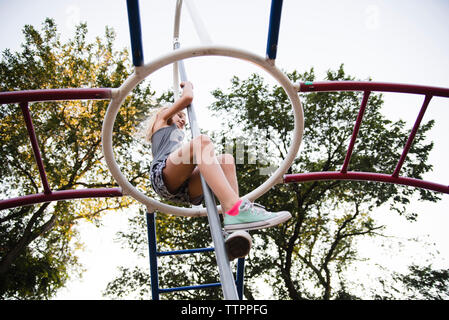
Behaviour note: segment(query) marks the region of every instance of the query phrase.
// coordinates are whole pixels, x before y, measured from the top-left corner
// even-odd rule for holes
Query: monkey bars
[[[284,183],[324,180],[358,180],[382,182],[398,184],[416,187],[444,193],[449,193],[449,186],[419,179],[399,176],[400,171],[415,137],[423,117],[433,96],[449,98],[449,88],[404,84],[399,84],[379,82],[347,81],[324,81],[322,82],[300,82],[296,87],[299,92],[322,92],[345,91],[363,91],[364,93],[359,111],[343,165],[339,172],[319,172],[288,174],[284,175]],[[391,174],[364,172],[348,172],[348,168],[353,150],[354,146],[370,94],[373,91],[403,93],[424,95],[424,101],[400,157],[394,170]]]
[[[58,89],[32,90],[5,92],[0,92],[0,104],[19,104],[22,111],[22,113],[28,133],[34,156],[39,172],[43,188],[43,193],[27,195],[8,199],[0,200],[0,210],[39,203],[63,200],[86,198],[109,197],[115,197],[122,196],[121,188],[103,188],[81,189],[53,191],[49,185],[37,138],[31,116],[29,110],[29,102],[48,101],[71,100],[100,99],[111,99],[111,89],[107,88],[86,88],[84,89]]]

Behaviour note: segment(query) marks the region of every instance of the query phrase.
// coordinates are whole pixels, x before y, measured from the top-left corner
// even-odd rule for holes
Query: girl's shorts
[[[174,194],[170,193],[167,188],[163,179],[163,174],[162,172],[166,165],[166,158],[165,160],[156,164],[153,168],[150,174],[151,183],[154,191],[161,197],[166,200],[172,201],[181,204],[187,204],[200,205],[203,200],[203,195],[191,199],[188,193],[188,187],[189,179],[186,180]]]

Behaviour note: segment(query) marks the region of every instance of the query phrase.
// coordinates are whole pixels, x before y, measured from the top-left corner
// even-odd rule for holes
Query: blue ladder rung
[[[180,250],[168,251],[156,252],[157,256],[165,256],[176,255],[187,254],[203,252],[210,252],[214,251],[214,248],[212,247],[210,248],[204,248],[190,249]]]
[[[178,287],[163,289],[161,289],[157,290],[161,293],[165,293],[177,291],[183,291],[200,289],[213,287],[217,287],[221,286],[221,283],[209,283],[211,284],[206,284],[190,286]]]
[[[153,300],[159,300],[159,294],[178,291],[183,291],[207,288],[222,286],[222,283],[214,283],[190,286],[169,288],[163,289],[159,288],[158,273],[158,269],[157,256],[165,256],[194,253],[215,251],[214,247],[204,248],[190,249],[158,252],[156,249],[157,245],[156,240],[156,231],[155,214],[153,213],[147,212],[146,216],[147,220],[148,241],[149,247],[150,270],[151,286],[152,296]],[[244,266],[245,258],[239,258],[237,264],[236,280],[235,280],[238,296],[240,300],[243,299],[243,286]]]
[[[158,288],[158,292],[161,293],[165,293],[179,291],[184,291],[201,289],[206,288],[217,287],[221,286],[221,283],[219,282],[217,283],[203,284],[199,285],[189,286],[180,287],[168,288],[164,289]],[[236,284],[239,285],[238,280],[235,280]]]

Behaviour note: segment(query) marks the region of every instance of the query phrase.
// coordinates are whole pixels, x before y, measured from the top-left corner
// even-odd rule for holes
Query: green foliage
[[[409,266],[409,273],[402,274],[397,272],[393,273],[392,277],[395,282],[395,286],[388,285],[384,279],[379,279],[379,281],[383,287],[383,293],[379,294],[380,293],[375,294],[375,298],[383,300],[390,299],[426,300],[449,300],[449,269],[433,269],[431,265],[425,266],[420,266],[413,264]]]
[[[159,283],[160,288],[168,288],[186,285],[220,282],[217,268],[212,266],[216,266],[215,254],[211,253],[200,254],[162,257],[158,257],[159,273],[160,278]],[[213,246],[206,218],[187,218],[161,214],[156,216],[158,251],[168,251]],[[144,268],[137,267],[133,269],[120,268],[120,275],[108,284],[104,294],[114,298],[137,298],[148,299],[150,288],[150,283],[148,267]],[[148,248],[145,213],[142,209],[138,215],[130,219],[130,229],[126,232],[121,232],[119,236],[123,242],[124,246],[133,250],[135,254],[147,260]],[[161,296],[162,299],[217,299],[222,295],[219,287],[206,290],[166,293]],[[194,232],[186,232],[186,230],[197,230]]]
[[[392,209],[412,220],[414,215],[409,213],[406,206],[416,189],[401,187],[396,185],[375,183],[330,181],[276,186],[258,201],[271,210],[287,210],[293,213],[293,219],[277,228],[255,232],[255,237],[260,237],[263,243],[274,243],[277,250],[269,253],[263,248],[254,254],[247,269],[252,276],[265,276],[278,297],[294,299],[328,299],[342,295],[334,281],[352,263],[358,259],[354,244],[357,236],[375,236],[381,229],[368,214],[372,209],[389,202]],[[285,156],[292,139],[290,134],[293,117],[286,95],[278,86],[269,91],[259,76],[254,75],[249,79],[241,81],[234,78],[228,94],[218,90],[214,93],[217,100],[212,107],[221,117],[227,112],[231,115],[227,119],[231,128],[245,122],[238,130],[247,139],[258,139],[259,143],[267,140],[266,154],[277,165]],[[312,93],[301,95],[304,112],[305,128],[301,151],[289,172],[301,172],[338,171],[342,166],[362,97],[360,92],[330,92],[326,93]],[[380,112],[383,101],[381,95],[371,94],[361,129],[356,143],[349,170],[371,172],[392,172],[408,135],[402,121],[392,122],[384,118]],[[432,167],[427,164],[428,155],[433,145],[424,142],[426,133],[434,123],[430,121],[422,126],[403,170],[403,175],[419,178]],[[242,193],[248,192],[260,183],[261,177],[255,177],[254,169],[243,164],[238,169]],[[355,80],[345,74],[342,66],[336,71],[328,71],[326,80]],[[313,69],[301,75],[295,72],[288,75],[292,81],[314,81]],[[431,192],[419,191],[422,200],[436,201],[439,197]],[[232,135],[235,130],[225,130],[224,136]],[[272,272],[266,270],[271,263]],[[344,282],[337,285],[344,288]],[[258,112],[251,112],[257,108]]]
[[[99,224],[101,215],[112,209],[128,207],[131,202],[127,197],[115,199],[91,199],[36,205],[0,211],[0,298],[43,299],[52,297],[57,289],[64,286],[69,276],[81,273],[74,250],[81,246],[76,240],[76,225],[78,220],[85,219]],[[40,89],[109,87],[119,87],[133,70],[126,50],[118,51],[113,46],[115,35],[112,29],[106,27],[104,38],[97,37],[92,43],[87,41],[87,24],[77,26],[73,38],[62,44],[55,21],[46,19],[40,31],[27,24],[23,31],[25,39],[20,52],[3,51],[0,66],[0,91]],[[75,101],[34,103],[30,104],[30,111],[51,190],[60,190],[116,186],[103,160],[101,149],[101,128],[108,101]],[[0,174],[2,199],[42,192],[42,186],[19,105],[2,105],[0,111],[1,161]],[[113,135],[116,156],[130,180],[144,190],[148,190],[148,180],[143,169],[149,163],[133,161],[132,152],[137,127],[151,106],[150,98],[155,94],[147,87],[140,84],[124,102],[125,107],[118,114]]]

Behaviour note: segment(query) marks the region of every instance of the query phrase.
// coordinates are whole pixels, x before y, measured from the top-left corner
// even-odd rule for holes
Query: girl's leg
[[[215,155],[215,151],[212,143],[207,136],[201,135],[171,154],[168,158],[163,173],[165,183],[169,191],[174,192],[188,179],[192,177],[196,165],[193,159],[197,159],[197,164],[198,168],[205,180],[219,200],[224,212],[228,212],[240,200],[234,183],[236,174],[227,168],[223,169]],[[277,225],[291,218],[291,214],[287,211],[275,212],[269,212],[254,205],[247,199],[240,203],[236,214],[226,214],[224,217],[225,231],[231,232],[239,230],[259,229]],[[229,182],[224,172],[227,171],[229,177],[233,176]]]
[[[233,156],[229,154],[221,154],[217,155],[217,159],[230,186],[238,196],[239,194],[239,189],[237,180],[235,164]],[[189,179],[189,184],[188,188],[190,197],[195,198],[203,194],[203,192],[200,177],[200,172],[197,166],[193,171]]]
[[[218,160],[227,179],[231,187],[238,196],[239,194],[239,190],[237,178],[236,168],[234,158],[231,154],[221,154],[217,156]]]
[[[224,210],[227,211],[239,200],[239,196],[228,181],[220,164],[215,154],[214,146],[209,138],[204,135],[200,135],[192,140],[190,143],[185,144],[179,149],[171,154],[167,159],[166,166],[163,171],[164,179],[168,190],[172,192],[176,191],[182,184],[186,180],[191,177],[196,165],[204,178],[212,190],[219,200]],[[198,164],[195,164],[194,158]]]

